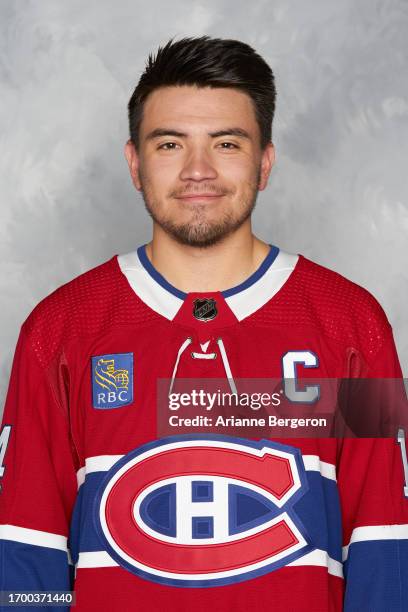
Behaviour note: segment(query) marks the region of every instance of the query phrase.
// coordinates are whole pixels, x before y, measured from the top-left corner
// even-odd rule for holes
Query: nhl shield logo
[[[133,353],[123,353],[121,354],[113,354],[93,356],[91,369],[92,377],[92,391],[93,407],[97,409],[109,409],[121,407],[132,403],[133,399]]]
[[[213,319],[217,316],[218,312],[216,307],[216,303],[215,299],[211,298],[204,298],[200,299],[195,299],[194,301],[193,314],[195,318],[201,321],[206,322]]]
[[[101,483],[94,504],[94,519],[99,536],[110,556],[121,566],[140,577],[166,585],[188,587],[208,587],[225,585],[250,579],[273,571],[294,561],[312,549],[307,531],[295,512],[295,505],[309,489],[301,454],[299,449],[265,440],[255,441],[212,435],[171,437],[148,443],[130,452],[113,465]]]

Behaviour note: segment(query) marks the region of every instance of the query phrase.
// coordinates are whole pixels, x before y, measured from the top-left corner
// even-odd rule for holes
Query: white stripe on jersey
[[[85,466],[81,467],[77,472],[77,476],[78,488],[84,483],[86,474],[100,471],[107,472],[115,463],[121,459],[125,455],[102,455],[85,458]],[[322,477],[333,480],[336,480],[336,468],[334,464],[322,461],[318,455],[303,455],[303,460],[306,471],[317,471],[321,473]]]
[[[60,550],[68,553],[67,544],[67,537],[60,535],[39,530],[25,528],[9,524],[0,525],[0,539],[9,540],[26,544],[35,545]]]
[[[317,549],[288,564],[287,567],[316,566],[323,567],[327,567],[329,573],[340,578],[344,577],[341,563],[329,557],[326,551]],[[106,551],[96,551],[94,552],[84,552],[80,553],[77,565],[77,569],[108,567],[119,567],[119,565]]]
[[[89,457],[85,459],[85,466],[81,467],[77,472],[77,478],[78,488],[83,484],[86,474],[100,471],[107,472],[115,463],[121,459],[125,455],[102,455],[100,456]]]
[[[318,455],[303,455],[302,457],[306,471],[317,471],[321,473],[322,477],[336,481],[336,466],[330,463],[322,461]]]
[[[348,558],[349,548],[352,544],[359,542],[368,541],[391,540],[395,540],[408,539],[408,524],[396,524],[392,525],[362,526],[354,529],[351,536],[349,544],[343,547],[343,562]]]
[[[343,578],[343,568],[342,563],[331,558],[326,551],[317,549],[310,552],[292,562],[286,565],[289,567],[296,566],[308,566],[306,565],[316,566],[327,567],[330,574]]]

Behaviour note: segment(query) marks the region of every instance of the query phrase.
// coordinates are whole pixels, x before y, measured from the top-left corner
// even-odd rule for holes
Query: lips
[[[176,196],[176,199],[213,199],[218,198],[224,195],[225,194],[204,193],[192,193],[194,194],[189,194],[178,196]]]

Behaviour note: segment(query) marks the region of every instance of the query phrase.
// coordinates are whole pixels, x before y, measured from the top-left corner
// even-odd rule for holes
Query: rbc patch
[[[93,356],[91,373],[92,385],[93,407],[97,409],[108,409],[117,408],[128,405],[133,402],[133,353],[123,353],[119,354],[113,354]]]

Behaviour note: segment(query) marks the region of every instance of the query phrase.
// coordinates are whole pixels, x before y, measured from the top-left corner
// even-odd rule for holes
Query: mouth
[[[176,199],[181,200],[185,202],[206,202],[213,201],[220,198],[224,196],[224,194],[204,193],[194,193],[181,196],[176,196]]]

